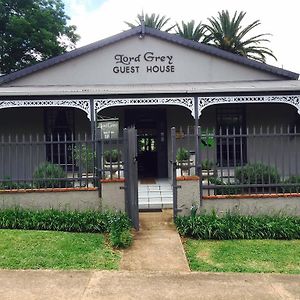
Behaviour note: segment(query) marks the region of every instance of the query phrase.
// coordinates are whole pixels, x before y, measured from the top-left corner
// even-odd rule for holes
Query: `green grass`
[[[118,269],[120,258],[118,251],[113,251],[111,247],[106,242],[103,234],[89,233],[78,233],[25,230],[9,230],[5,229],[0,231],[0,268],[5,269],[96,269],[107,270]]]
[[[195,240],[189,239],[185,242],[185,247],[191,270],[195,271],[214,272],[237,272],[266,273],[279,273],[300,274],[300,240],[292,240],[288,241],[280,240],[236,240],[214,241]]]

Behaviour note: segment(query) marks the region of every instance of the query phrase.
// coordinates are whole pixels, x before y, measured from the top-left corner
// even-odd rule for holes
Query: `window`
[[[72,136],[74,133],[74,109],[66,108],[50,108],[45,110],[45,133],[47,141],[54,141],[54,143],[48,144],[46,148],[46,152],[47,160],[54,163],[67,166],[71,165],[72,159],[72,144],[64,142],[66,141],[70,141]]]
[[[245,107],[242,105],[232,105],[218,105],[216,110],[217,122],[216,134],[220,137],[217,138],[217,161],[219,166],[225,167],[245,164],[247,160],[246,143],[247,143],[246,138],[240,135],[246,132],[245,119]]]

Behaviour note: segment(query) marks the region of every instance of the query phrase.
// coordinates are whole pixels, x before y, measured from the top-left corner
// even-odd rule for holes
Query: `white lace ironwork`
[[[144,105],[175,105],[182,106],[190,110],[193,117],[194,117],[195,112],[195,108],[194,97],[167,97],[163,98],[129,98],[107,99],[95,99],[94,104],[95,102],[95,111],[98,112],[106,108],[120,106],[138,105],[136,106]]]
[[[198,111],[200,116],[204,108],[212,105],[221,104],[228,104],[259,103],[283,103],[291,105],[297,108],[299,115],[300,113],[300,95],[275,95],[273,96],[236,96],[214,97],[198,97]]]
[[[192,116],[195,117],[195,108],[194,97],[167,97],[163,98],[128,98],[106,99],[94,99],[94,107],[93,111],[98,112],[106,108],[119,106],[138,105],[136,106],[145,105],[175,105],[184,107],[191,111]],[[235,96],[213,97],[198,97],[198,110],[199,116],[206,107],[219,104],[232,104],[236,103],[240,104],[247,103],[283,103],[291,105],[297,108],[299,115],[300,113],[300,95],[276,95],[272,96]],[[77,108],[84,111],[89,119],[91,120],[91,104],[89,99],[53,99],[51,100],[0,100],[0,109],[5,108],[28,107],[70,107]]]
[[[27,107],[68,107],[77,108],[82,110],[86,113],[88,118],[91,120],[91,117],[90,100],[78,99],[66,100],[65,98],[64,100],[60,99],[54,100],[10,100],[0,101],[0,109],[5,108]]]

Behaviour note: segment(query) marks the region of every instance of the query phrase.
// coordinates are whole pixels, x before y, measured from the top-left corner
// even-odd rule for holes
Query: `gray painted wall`
[[[124,183],[102,183],[102,198],[99,198],[98,191],[76,191],[54,192],[33,192],[1,193],[0,196],[0,209],[19,207],[26,209],[49,209],[51,208],[61,210],[77,210],[81,211],[92,210],[100,210],[104,211],[108,210],[115,211],[125,211],[125,206],[124,189],[120,190],[120,186],[124,187]]]
[[[236,81],[255,80],[274,80],[283,79],[281,77],[213,56],[149,36],[142,39],[135,36],[89,53],[16,80],[6,85],[13,86],[42,85],[82,85],[105,84],[135,84],[205,82]],[[136,58],[140,55],[139,62],[121,63],[115,59],[115,55],[123,55]],[[174,72],[147,72],[146,67],[152,68],[155,66],[170,67],[174,68]],[[148,52],[152,52],[155,57],[161,57],[156,61],[145,61],[144,56]],[[114,73],[113,67],[129,67],[129,73]],[[138,67],[138,72],[131,73],[131,70],[137,70]],[[164,56],[164,61],[160,61],[162,56]],[[172,57],[169,61],[168,56]]]
[[[19,207],[26,209],[47,209],[70,210],[86,211],[87,210],[101,210],[101,202],[97,191],[73,191],[71,192],[46,192],[38,193],[40,192],[26,193],[6,193],[0,194],[0,209]]]
[[[292,215],[300,215],[300,197],[279,197],[277,198],[250,198],[228,199],[204,199],[202,208],[198,208],[209,213],[213,210],[219,214],[223,214],[230,211],[246,215],[255,215],[266,214],[271,215],[281,213]],[[178,203],[179,215],[190,215],[190,210],[193,204],[199,206],[199,182],[194,180],[193,181],[185,180],[176,183],[182,187],[178,190]]]
[[[29,134],[35,141],[38,134],[41,140],[44,130],[43,109],[37,108],[16,108],[12,109],[4,109],[0,110],[0,135],[5,141],[9,141],[9,135],[12,142],[16,141],[17,137],[19,141],[23,141],[23,136],[27,142],[30,139]],[[19,178],[26,179],[31,178],[33,171],[39,164],[45,160],[46,151],[44,145],[39,145],[30,151],[31,146],[27,144],[21,147],[16,147],[16,146],[8,144],[0,148],[0,178],[8,177],[12,179],[17,177]]]
[[[0,138],[6,141],[10,138],[13,143],[16,139],[21,142],[24,138],[27,144],[23,146],[16,146],[7,144],[3,147],[0,147],[0,178],[8,177],[12,179],[16,178],[23,179],[31,179],[34,171],[38,165],[46,160],[46,148],[43,144],[31,146],[28,142],[31,136],[33,141],[37,141],[37,136],[40,141],[43,141],[44,129],[44,112],[43,108],[8,108],[0,110]],[[80,134],[83,139],[86,132],[90,136],[90,122],[84,112],[80,110],[75,110],[74,120],[75,124],[75,135]]]

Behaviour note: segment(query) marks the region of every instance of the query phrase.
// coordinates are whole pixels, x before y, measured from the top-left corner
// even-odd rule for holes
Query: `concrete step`
[[[167,182],[162,182],[164,183],[150,184],[139,184],[138,189],[138,195],[139,209],[151,209],[172,208],[173,202],[173,193],[171,184]]]

